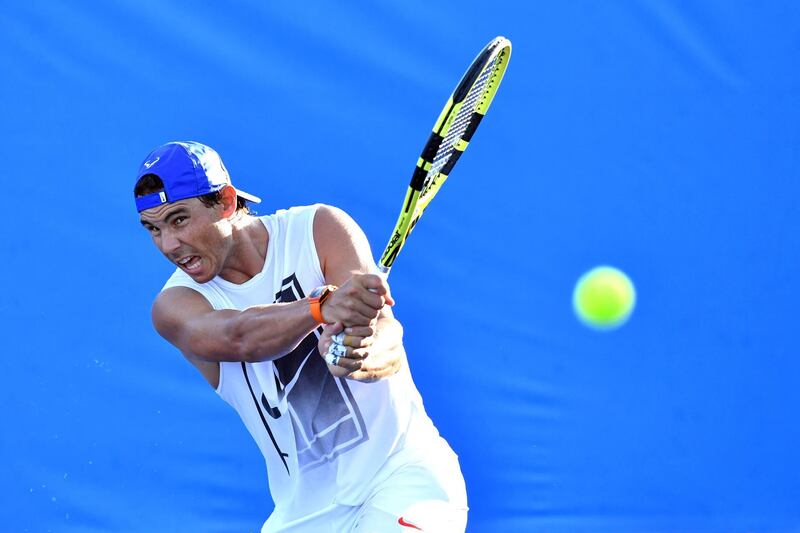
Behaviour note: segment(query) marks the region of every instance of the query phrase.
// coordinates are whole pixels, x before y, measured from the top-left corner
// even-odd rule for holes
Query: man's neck
[[[225,265],[218,275],[223,279],[232,283],[241,284],[251,279],[263,270],[266,258],[269,238],[269,234],[264,225],[257,217],[242,213],[236,220],[232,221],[232,246]]]

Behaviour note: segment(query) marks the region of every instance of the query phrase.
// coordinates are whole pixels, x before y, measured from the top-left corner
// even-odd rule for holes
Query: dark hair
[[[144,174],[137,182],[134,189],[134,194],[136,198],[165,190],[163,183],[160,177],[155,174]],[[221,203],[221,191],[214,192],[199,196],[198,199],[207,207],[212,207]],[[236,210],[250,214],[251,212],[246,200],[237,196],[237,205]]]

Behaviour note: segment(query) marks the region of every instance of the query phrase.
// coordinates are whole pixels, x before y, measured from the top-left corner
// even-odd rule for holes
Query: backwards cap
[[[197,142],[189,141],[185,142],[169,142],[157,148],[150,153],[140,167],[137,176],[137,181],[146,174],[153,174],[159,177],[164,184],[164,190],[143,196],[135,199],[138,212],[163,204],[200,196],[220,190],[227,185],[231,185],[229,174],[217,152],[208,146]],[[260,198],[237,189],[237,196],[251,202],[260,203]]]

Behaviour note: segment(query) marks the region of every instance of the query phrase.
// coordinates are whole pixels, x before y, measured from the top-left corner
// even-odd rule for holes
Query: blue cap
[[[143,196],[135,199],[138,212],[163,204],[200,196],[218,191],[227,185],[231,185],[230,177],[221,159],[215,150],[201,143],[190,141],[186,142],[169,142],[155,149],[149,154],[140,167],[137,176],[137,181],[146,174],[153,174],[159,177],[164,184],[164,190]],[[247,201],[259,203],[260,198],[237,189],[237,195]]]

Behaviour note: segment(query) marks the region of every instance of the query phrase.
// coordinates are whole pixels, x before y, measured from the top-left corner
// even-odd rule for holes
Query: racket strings
[[[462,138],[474,116],[474,111],[484,94],[488,82],[495,70],[495,66],[498,60],[496,55],[492,62],[486,66],[470,89],[468,93],[446,133],[434,158],[421,193],[422,197],[434,185],[439,173],[445,166],[456,150],[456,146]]]

